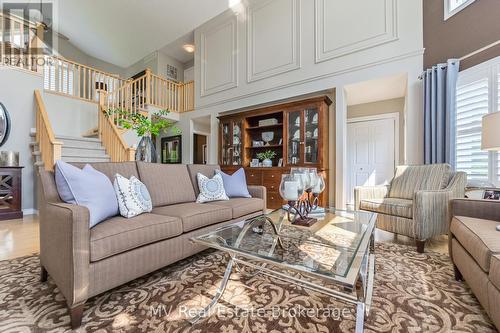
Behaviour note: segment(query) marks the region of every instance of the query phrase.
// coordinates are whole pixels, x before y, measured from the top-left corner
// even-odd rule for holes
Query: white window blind
[[[500,56],[484,63],[460,72],[457,84],[456,115],[456,170],[467,172],[469,180],[486,182],[500,185],[500,154],[496,152],[481,151],[482,117],[488,113],[500,111]]]
[[[457,119],[456,124],[457,128],[456,149],[457,150],[456,165],[457,170],[466,172],[471,179],[487,181],[489,164],[488,159],[489,153],[481,150],[481,127],[482,117],[488,113],[488,77],[465,85],[457,87]]]
[[[67,64],[60,62],[56,61],[52,62],[47,62],[44,69],[44,89],[67,94],[74,95],[74,73],[71,67],[70,69]]]

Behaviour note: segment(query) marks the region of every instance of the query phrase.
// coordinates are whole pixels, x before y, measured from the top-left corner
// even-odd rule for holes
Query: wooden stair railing
[[[61,158],[62,148],[63,143],[56,140],[52,128],[50,124],[48,115],[39,90],[35,90],[35,98],[37,107],[36,116],[36,133],[35,137],[38,148],[41,154],[41,158],[44,164],[45,170],[53,170],[55,162]]]
[[[134,80],[129,80],[121,87],[107,94],[105,104],[106,109],[120,109],[126,113],[137,113],[146,110],[148,105],[161,109],[167,109],[171,111],[180,113],[194,110],[194,82],[192,81],[185,83],[179,83],[166,79],[154,74],[148,69],[144,75]]]
[[[45,58],[44,75],[44,89],[49,92],[88,101],[97,103],[100,89],[111,92],[116,90],[123,86],[127,81],[114,74],[105,72],[82,64],[59,57],[53,56],[49,56]]]
[[[107,93],[104,91],[100,91],[98,114],[98,128],[99,138],[105,148],[107,153],[110,157],[112,162],[116,162],[135,161],[135,149],[128,147],[115,123],[115,118],[107,115],[108,108],[106,107]]]

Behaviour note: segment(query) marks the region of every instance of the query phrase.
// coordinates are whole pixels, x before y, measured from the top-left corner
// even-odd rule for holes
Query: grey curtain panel
[[[455,167],[455,144],[456,122],[456,86],[459,69],[459,59],[450,59],[446,63],[438,64],[427,70],[423,73],[424,97],[424,158],[425,164],[444,163],[448,163]]]

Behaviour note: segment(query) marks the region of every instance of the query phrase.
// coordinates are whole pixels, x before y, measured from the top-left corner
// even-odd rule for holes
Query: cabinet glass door
[[[230,123],[223,123],[222,126],[222,141],[221,160],[221,164],[224,165],[231,165],[231,130]]]
[[[305,109],[305,129],[304,134],[305,138],[304,155],[304,163],[310,163],[314,164],[318,162],[319,150],[318,142],[319,138],[319,125],[318,127],[319,119],[319,114],[318,110],[314,108],[315,109]]]
[[[287,145],[288,149],[287,154],[287,164],[292,165],[296,165],[302,162],[300,157],[301,155],[300,151],[301,139],[301,132],[302,122],[301,111],[294,111],[288,113],[287,134],[288,139]]]
[[[241,121],[233,121],[232,124],[232,142],[231,159],[232,165],[241,165],[242,163],[242,125]]]

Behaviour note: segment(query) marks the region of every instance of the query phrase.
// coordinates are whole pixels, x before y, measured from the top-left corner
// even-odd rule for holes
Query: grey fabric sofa
[[[153,202],[153,211],[128,219],[118,216],[109,219],[89,229],[89,210],[85,207],[62,202],[57,192],[53,172],[40,171],[39,178],[40,255],[42,282],[50,275],[66,299],[70,312],[72,328],[80,327],[85,302],[89,298],[201,251],[203,247],[189,242],[190,238],[227,224],[233,223],[265,213],[266,207],[266,188],[261,186],[248,186],[252,198],[236,198],[225,201],[202,204],[194,202],[199,192],[195,176],[199,172],[211,177],[219,166],[209,165],[167,165],[136,162],[123,163],[90,163],[94,168],[102,172],[113,180],[116,172],[128,178],[133,175],[140,179],[148,188]],[[75,163],[79,168],[84,165]]]
[[[500,201],[460,199],[452,201],[452,211],[453,217],[451,222],[449,238],[449,252],[455,268],[455,278],[460,281],[464,278],[496,326],[500,331],[500,232],[496,230],[496,226],[500,224]]]
[[[450,164],[432,164],[434,165],[411,166],[398,166],[394,177],[389,186],[359,187],[354,188],[355,210],[364,210],[378,213],[377,225],[380,229],[414,238],[416,242],[418,252],[424,252],[425,241],[432,237],[448,233],[451,216],[450,211],[450,200],[454,198],[463,198],[467,181],[467,175],[463,172],[452,172]]]

